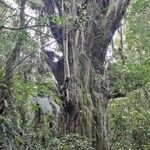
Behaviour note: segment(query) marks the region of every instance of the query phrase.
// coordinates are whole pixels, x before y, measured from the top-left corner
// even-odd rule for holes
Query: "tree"
[[[3,82],[3,87],[1,87],[0,104],[0,115],[2,115],[5,111],[6,108],[9,108],[10,111],[11,107],[11,92],[13,76],[13,71],[16,61],[20,54],[21,49],[22,47],[25,34],[25,31],[23,30],[21,31],[19,31],[18,34],[16,42],[14,47],[10,52],[6,63],[5,72],[5,76],[2,80],[1,78],[1,82]],[[21,0],[20,5],[19,21],[20,25],[18,26],[23,27],[25,24],[25,16],[24,12],[26,3],[26,0]]]
[[[62,108],[61,110],[58,131],[60,135],[64,135],[65,133],[76,132],[91,138],[96,139],[93,142],[93,146],[98,150],[104,150],[109,149],[108,124],[107,108],[109,97],[107,81],[106,76],[106,59],[107,49],[110,43],[115,32],[120,25],[120,22],[125,12],[130,0],[118,0],[114,1],[108,0],[92,0],[94,1],[86,0],[82,1],[68,0],[44,0],[45,9],[49,17],[49,22],[52,33],[54,37],[58,43],[60,48],[63,52],[64,62],[64,83],[66,80],[70,83],[64,89],[64,96],[62,99]]]

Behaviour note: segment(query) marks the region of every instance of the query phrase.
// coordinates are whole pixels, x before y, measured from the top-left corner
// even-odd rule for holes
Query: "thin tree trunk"
[[[8,57],[8,59],[6,63],[5,76],[3,83],[3,85],[5,86],[1,87],[1,91],[2,93],[0,99],[0,108],[1,110],[0,115],[2,115],[6,109],[7,108],[9,108],[10,111],[12,107],[11,104],[12,106],[11,97],[11,92],[12,94],[11,90],[13,77],[13,68],[16,62],[17,58],[20,54],[20,51],[23,43],[23,39],[22,36],[23,32],[19,31],[18,36],[17,40],[16,38],[16,42],[15,46],[10,53]],[[19,17],[20,21],[20,27],[24,26],[25,24],[25,16],[24,12],[25,8],[26,0],[21,0],[20,7],[20,15],[19,13],[20,19]]]
[[[5,72],[5,77],[3,83],[0,88],[0,116],[3,115],[9,116],[8,115],[8,114],[12,108],[12,88],[13,72],[13,68],[17,59],[18,55],[19,56],[21,48],[23,43],[23,39],[22,39],[21,35],[18,35],[18,38],[16,39],[16,43],[14,48],[12,50],[9,55],[9,57],[6,63]],[[24,10],[25,8],[26,0],[21,0],[20,9],[20,27],[24,26],[25,20]],[[3,142],[4,142],[3,140],[1,144],[0,142],[0,147],[3,149],[7,149],[3,146]]]

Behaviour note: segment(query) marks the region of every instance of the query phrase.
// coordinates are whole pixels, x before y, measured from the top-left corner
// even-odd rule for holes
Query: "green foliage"
[[[150,100],[150,94],[148,97],[149,91],[149,84],[146,91],[146,89],[138,91],[134,92],[125,98],[121,98],[117,100],[112,100],[110,104],[110,122],[112,137],[112,149],[119,149],[123,150],[128,149],[134,150],[139,149],[150,149],[150,125],[149,127],[150,121],[150,103],[149,98]]]
[[[110,122],[112,142],[111,148],[115,150],[127,150],[125,149],[136,150],[138,149],[143,150],[150,150],[150,125],[149,127],[150,121],[150,82],[150,54],[149,50],[150,46],[150,42],[149,38],[150,34],[150,25],[148,20],[150,11],[149,7],[150,5],[149,0],[134,0],[131,4],[126,18],[125,31],[125,35],[126,47],[125,51],[127,58],[124,64],[119,60],[117,60],[110,70],[111,83],[111,87],[110,91],[112,92],[118,91],[122,93],[126,93],[126,98],[120,98],[115,100],[111,100],[109,107],[110,117]]]
[[[132,63],[128,62],[125,64],[120,63],[122,62],[117,62],[117,63],[112,65],[111,69],[109,70],[109,74],[111,82],[110,87],[110,92],[113,93],[117,91],[123,93],[127,93],[135,90],[142,87],[144,85],[149,82],[150,82],[150,77],[149,79],[150,73],[149,66],[150,64],[148,63],[143,64],[139,63]]]
[[[18,36],[22,41],[26,42],[28,38],[28,34],[26,30],[19,30],[18,35]]]
[[[20,76],[14,76],[13,85],[13,92],[14,96],[17,101],[23,101],[27,99],[28,97],[36,95],[35,94],[35,85],[32,83],[27,82],[23,80]]]
[[[68,15],[64,16],[66,17],[62,16],[61,17],[56,15],[57,16],[53,16],[52,19],[52,21],[56,23],[58,25],[65,27],[72,27],[73,23],[73,19],[72,16]]]
[[[141,0],[134,0],[133,3],[130,8],[127,17],[127,25],[126,32],[127,48],[128,58],[128,62],[138,64],[144,67],[147,67],[143,65],[146,63],[150,63],[150,55],[149,51],[150,43],[149,36],[150,38],[150,28],[149,15],[150,11],[149,9],[150,5],[149,0],[139,1]]]
[[[82,137],[77,134],[69,134],[67,135],[61,139],[59,146],[59,148],[57,149],[62,150],[79,150],[77,149],[84,150],[94,150],[91,145],[91,141],[88,139],[84,137]]]
[[[110,90],[114,90],[119,89],[122,93],[122,91],[126,92],[131,91],[138,88],[147,83],[150,82],[150,77],[149,79],[150,73],[150,54],[149,50],[150,46],[150,41],[148,37],[150,36],[150,25],[148,20],[150,11],[149,8],[150,5],[149,0],[143,0],[145,1],[137,0],[133,0],[131,4],[127,14],[125,26],[125,38],[126,46],[125,51],[127,58],[125,64],[122,64],[120,60],[116,60],[118,61],[112,67],[110,73],[111,78],[112,76],[113,83],[112,81],[113,86],[111,87],[115,88]]]

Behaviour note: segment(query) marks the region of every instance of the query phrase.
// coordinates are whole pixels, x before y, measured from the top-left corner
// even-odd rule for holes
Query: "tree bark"
[[[109,150],[108,123],[108,117],[107,113],[108,97],[105,63],[106,59],[107,48],[115,32],[119,26],[120,22],[129,3],[129,0],[92,0],[94,1],[87,0],[83,1],[79,0],[78,2],[82,3],[81,7],[78,5],[76,0],[63,0],[62,3],[62,14],[59,16],[61,17],[66,15],[66,13],[72,16],[72,20],[74,29],[71,30],[61,27],[61,31],[63,31],[63,46],[60,47],[63,48],[64,60],[64,75],[70,78],[69,84],[66,90],[67,93],[65,98],[63,100],[59,122],[58,121],[59,127],[58,131],[60,135],[73,132],[81,134],[93,139],[93,145],[96,150]],[[45,6],[47,11],[51,8],[50,12],[54,11],[54,7],[57,7],[54,0],[50,5],[47,5],[48,1],[45,0]],[[67,2],[71,4],[68,8],[66,4]],[[51,26],[51,30],[55,30]],[[61,33],[57,38],[60,36],[62,38]],[[58,41],[59,45],[61,43]]]

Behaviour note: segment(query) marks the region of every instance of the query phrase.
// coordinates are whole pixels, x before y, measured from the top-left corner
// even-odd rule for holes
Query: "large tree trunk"
[[[78,1],[81,5],[79,7],[76,0],[71,0],[61,1],[63,6],[59,8],[58,1],[45,0],[46,9],[50,14],[54,14],[55,6],[61,13],[60,17],[69,15],[72,16],[72,22],[74,22],[72,30],[62,27],[60,35],[56,36],[55,32],[60,30],[55,23],[50,22],[50,26],[53,34],[59,45],[62,43],[61,48],[63,48],[64,60],[64,71],[65,79],[70,79],[69,84],[65,90],[65,99],[63,99],[63,103],[60,116],[59,125],[59,134],[62,135],[72,132],[81,134],[93,139],[93,145],[96,150],[109,150],[108,124],[107,109],[108,99],[108,95],[106,78],[105,74],[106,68],[105,70],[106,56],[107,48],[115,32],[119,26],[120,22],[128,4],[130,0],[90,0]],[[71,4],[68,8],[65,2],[68,2]],[[56,27],[54,31],[54,26]],[[61,37],[61,42],[59,37]],[[62,37],[63,32],[63,39]]]

